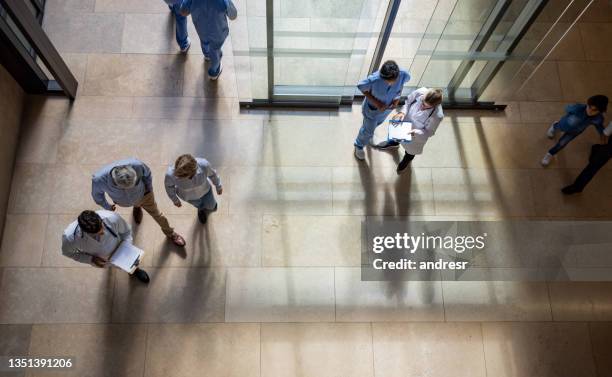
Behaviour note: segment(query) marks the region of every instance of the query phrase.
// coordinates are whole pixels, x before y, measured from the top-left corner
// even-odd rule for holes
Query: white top
[[[422,87],[412,92],[407,98],[406,102],[400,111],[406,114],[404,120],[410,121],[415,132],[414,136],[411,142],[402,144],[407,153],[415,155],[422,153],[424,145],[430,137],[434,135],[444,116],[442,106],[438,104],[435,108],[423,109],[422,105],[429,88]]]
[[[608,137],[612,135],[612,121],[610,121],[607,127],[604,129],[603,134]]]

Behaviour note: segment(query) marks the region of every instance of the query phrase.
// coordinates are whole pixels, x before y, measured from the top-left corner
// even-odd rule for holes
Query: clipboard
[[[144,252],[140,249],[134,246],[132,243],[123,241],[116,250],[110,258],[109,261],[112,265],[125,271],[131,274],[135,271],[137,267]]]
[[[412,141],[412,133],[411,135],[412,127],[412,122],[406,121],[400,121],[390,120],[388,127],[388,141],[393,141],[401,143],[406,143]]]

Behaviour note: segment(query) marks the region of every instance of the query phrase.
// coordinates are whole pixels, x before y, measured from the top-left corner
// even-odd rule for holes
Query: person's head
[[[103,225],[101,217],[94,211],[90,210],[85,210],[79,215],[77,221],[80,228],[83,232],[90,234],[103,234]]]
[[[111,170],[111,176],[113,181],[116,186],[123,189],[127,189],[131,188],[135,186],[137,181],[137,174],[133,167],[128,165],[123,165],[115,167]]]
[[[385,80],[390,86],[396,81],[399,76],[400,71],[398,66],[396,62],[392,60],[388,60],[383,63],[379,72],[381,78]]]
[[[191,154],[185,154],[178,157],[175,163],[175,167],[174,174],[177,178],[192,178],[196,174],[197,170],[197,161]]]
[[[604,95],[597,95],[590,97],[587,101],[587,107],[586,111],[588,116],[594,116],[607,111],[608,101],[608,97]]]
[[[425,93],[423,101],[423,106],[426,108],[432,108],[437,106],[442,103],[443,99],[443,93],[441,89],[430,89]]]

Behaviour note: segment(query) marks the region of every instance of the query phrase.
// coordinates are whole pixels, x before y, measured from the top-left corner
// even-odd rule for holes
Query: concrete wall
[[[16,150],[17,149],[22,110],[24,105],[24,93],[22,89],[7,71],[0,64],[0,239],[2,234],[7,209]]]

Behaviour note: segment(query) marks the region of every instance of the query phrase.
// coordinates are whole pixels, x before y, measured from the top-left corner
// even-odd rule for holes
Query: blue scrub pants
[[[220,42],[216,41],[206,41],[202,40],[201,43],[202,50],[204,55],[210,59],[210,65],[207,73],[211,76],[215,76],[217,75],[221,65],[222,53],[222,48],[224,40]]]
[[[384,122],[387,117],[393,110],[389,109],[382,111],[377,110],[374,106],[369,104],[365,99],[362,105],[363,123],[358,135],[354,143],[355,146],[361,148],[365,147],[370,141],[373,135],[375,130],[380,124]]]
[[[187,48],[188,40],[187,17],[181,15],[180,10],[180,2],[170,7],[175,17],[176,29],[176,39],[177,43],[181,49]]]

